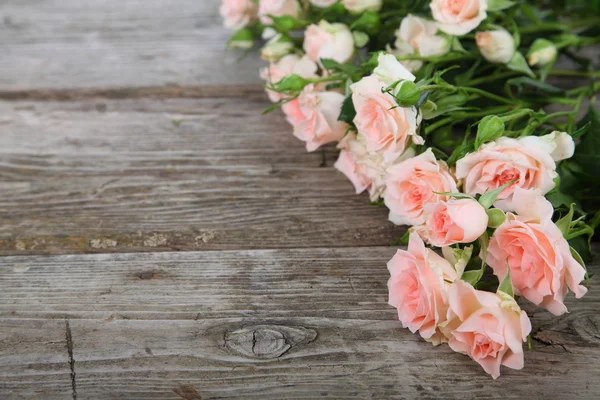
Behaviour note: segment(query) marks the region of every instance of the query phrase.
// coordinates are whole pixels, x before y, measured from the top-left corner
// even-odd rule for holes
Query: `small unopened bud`
[[[294,47],[294,44],[286,38],[281,35],[277,35],[269,40],[266,44],[261,51],[261,58],[267,61],[277,62],[279,59],[293,51]]]
[[[361,48],[365,46],[369,41],[369,36],[365,33],[361,31],[353,31],[352,33],[354,41],[354,43],[357,48]]]
[[[511,61],[516,50],[514,39],[508,31],[500,29],[498,30],[479,32],[476,33],[476,43],[481,53],[486,60],[492,63],[506,64]]]
[[[399,105],[403,107],[408,107],[413,106],[417,104],[420,98],[421,93],[419,88],[415,83],[410,81],[405,80],[398,83],[394,88],[393,93]]]
[[[528,62],[530,66],[539,66],[541,67],[547,65],[555,60],[557,56],[558,52],[556,47],[553,42],[545,39],[539,39],[535,40],[530,49],[528,53]]]
[[[488,217],[488,227],[495,229],[502,225],[505,221],[506,219],[506,215],[502,210],[495,208],[491,208],[487,210],[486,210]]]

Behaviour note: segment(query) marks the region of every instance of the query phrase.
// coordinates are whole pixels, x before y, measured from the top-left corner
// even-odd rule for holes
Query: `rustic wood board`
[[[227,51],[225,45],[231,32],[221,27],[222,22],[218,14],[219,0],[43,0],[36,1],[3,0],[0,9],[0,91],[87,88],[149,87],[171,85],[220,85],[259,84],[258,68],[264,65],[255,52],[245,57],[243,53]]]
[[[0,254],[60,254],[65,253],[294,247],[388,245],[404,231],[388,222],[386,208],[370,206],[366,195],[356,196],[348,180],[332,167],[338,154],[334,147],[308,154],[279,113],[262,116],[260,112],[270,105],[261,92],[254,97],[234,98],[151,100],[109,100],[93,99],[70,102],[0,102]]]
[[[533,352],[526,352],[526,369],[519,371],[503,370],[503,375],[494,382],[473,362],[443,346],[435,348],[399,326],[393,309],[386,305],[388,271],[384,265],[396,250],[389,247],[364,248],[222,251],[0,258],[0,392],[3,398],[24,398],[35,392],[41,398],[60,398],[66,387],[76,391],[78,399],[110,398],[115,399],[313,398],[360,399],[368,398],[545,399],[596,399],[600,393],[600,337],[600,292],[593,290],[579,302],[569,295],[567,304],[571,313],[559,318],[533,307],[527,307],[533,323]]]

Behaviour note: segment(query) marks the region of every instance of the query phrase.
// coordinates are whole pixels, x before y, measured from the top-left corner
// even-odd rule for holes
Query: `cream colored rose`
[[[368,152],[365,143],[365,138],[349,132],[340,142],[338,148],[342,150],[334,167],[344,174],[352,183],[355,188],[357,195],[368,189],[371,201],[376,201],[383,197],[385,190],[385,181],[387,170],[392,164],[385,161],[381,154]],[[409,149],[395,162],[401,162],[414,156],[414,150]]]
[[[238,30],[243,28],[256,21],[257,13],[257,6],[253,0],[222,0],[219,11],[224,20],[224,26],[229,29]]]
[[[352,34],[350,30],[346,25],[339,23],[335,23],[331,24],[323,20],[318,25],[312,24],[305,30],[304,49],[309,58],[315,62],[319,62],[322,59],[332,59],[340,63],[345,63],[351,60],[354,54],[354,42]]]
[[[445,37],[436,34],[438,31],[437,23],[415,16],[409,15],[402,20],[400,27],[396,32],[396,40],[393,48],[390,52],[397,56],[418,55],[425,57],[441,56],[450,51],[450,41]],[[422,66],[422,62],[418,60],[401,61],[401,63],[412,72],[417,71]]]
[[[516,50],[513,36],[504,29],[498,30],[479,32],[476,33],[476,43],[481,53],[486,60],[493,63],[506,64],[510,62],[514,55]]]
[[[532,188],[539,189],[544,195],[554,188],[555,184],[554,180],[557,176],[555,162],[551,155],[557,148],[551,141],[541,137],[530,136],[518,139],[503,137],[493,142],[484,144],[475,152],[469,154],[456,163],[456,177],[463,181],[463,192],[474,196],[498,188],[516,179],[516,182],[505,189],[498,197],[495,206],[506,211],[511,211],[515,208],[511,197],[516,187],[528,189]]]
[[[439,22],[439,27],[442,31],[451,35],[463,35],[468,33],[475,29],[487,16],[487,0],[432,0],[430,6],[434,19]]]
[[[342,0],[342,4],[351,12],[356,14],[361,13],[365,11],[379,11],[382,6],[382,0]]]
[[[294,128],[294,135],[299,139],[305,142],[307,151],[311,152],[325,144],[341,140],[347,129],[346,123],[337,120],[345,97],[340,93],[329,91],[316,91],[313,84],[307,86],[300,94],[298,98],[283,105],[282,109],[286,115],[288,121]]]
[[[310,0],[310,3],[315,6],[321,8],[326,8],[331,6],[337,2],[339,0]]]
[[[294,45],[290,40],[284,39],[281,34],[277,34],[269,40],[261,50],[261,58],[267,61],[277,62],[277,61],[287,54],[291,53],[294,49]]]
[[[295,74],[305,78],[318,78],[317,72],[318,66],[312,61],[305,56],[301,57],[295,54],[283,56],[278,62],[272,63],[267,67],[260,70],[260,77],[266,81],[267,85],[271,86],[280,81],[288,75]],[[267,89],[266,90],[270,100],[275,103],[285,98],[284,94]]]
[[[272,20],[268,15],[272,15],[277,17],[287,15],[298,18],[302,12],[301,3],[297,0],[259,0],[259,6],[258,13],[260,20],[263,24],[271,24]]]

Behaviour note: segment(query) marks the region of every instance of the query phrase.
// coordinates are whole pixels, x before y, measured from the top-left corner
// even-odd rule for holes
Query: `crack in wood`
[[[167,98],[217,98],[242,97],[264,97],[264,90],[261,85],[249,84],[233,86],[220,85],[208,86],[171,86],[116,88],[87,88],[65,89],[41,89],[19,90],[0,90],[0,100],[15,101],[19,100],[60,101],[67,101],[93,99],[125,99],[148,98],[162,99]]]
[[[70,368],[71,374],[70,372],[71,380],[72,392],[72,396],[73,400],[77,400],[76,380],[75,365],[75,361],[73,355],[73,344],[72,333],[70,327],[69,321],[65,319],[66,329],[66,342],[68,354],[68,360]]]

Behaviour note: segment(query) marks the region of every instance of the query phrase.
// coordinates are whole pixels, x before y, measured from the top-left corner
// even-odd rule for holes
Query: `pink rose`
[[[272,15],[277,17],[287,15],[291,16],[296,18],[300,16],[302,10],[299,0],[260,0],[258,14],[262,23],[267,25],[273,23],[269,15]]]
[[[224,26],[229,29],[238,30],[247,26],[256,20],[257,8],[255,2],[251,0],[222,0],[222,2],[219,11],[224,20]]]
[[[418,135],[417,128],[420,122],[420,117],[415,107],[406,108],[397,106],[395,99],[389,93],[382,93],[382,88],[389,87],[388,83],[383,82],[378,76],[374,75],[363,78],[351,86],[352,92],[352,99],[356,112],[354,122],[360,135],[364,136],[368,151],[381,153],[387,162],[391,162],[401,156],[411,143],[420,144],[424,143],[423,139]]]
[[[428,204],[447,200],[448,196],[440,195],[433,192],[457,192],[456,182],[443,161],[437,161],[431,149],[415,157],[402,162],[389,168],[386,180],[386,190],[384,198],[386,206],[390,209],[389,220],[398,225],[419,225],[425,222],[424,208]]]
[[[555,315],[560,315],[568,311],[563,302],[569,288],[580,299],[588,290],[579,284],[585,277],[585,269],[572,257],[569,245],[558,228],[552,221],[553,207],[538,191],[516,188],[514,194],[515,211],[518,215],[507,213],[507,220],[494,233],[489,243],[487,262],[501,281],[505,278],[509,267],[516,294],[524,297],[536,304],[546,308]]]
[[[340,140],[343,138],[347,128],[346,124],[337,120],[345,97],[341,94],[336,92],[322,92],[316,91],[313,84],[306,86],[298,98],[283,105],[282,108],[286,116],[288,121],[294,128],[294,135],[298,138],[306,143],[307,152],[314,151],[322,145],[328,143]]]
[[[438,21],[440,29],[446,33],[452,35],[463,35],[472,31],[487,17],[487,0],[432,0],[430,6],[434,19]]]
[[[438,247],[444,247],[459,243],[469,243],[476,240],[486,231],[488,223],[488,216],[484,207],[475,200],[469,199],[457,199],[451,198],[445,202],[440,200],[439,202],[425,205],[426,224],[425,222],[425,235],[431,244]]]
[[[261,78],[266,81],[269,86],[279,82],[288,75],[295,74],[305,78],[318,78],[317,71],[318,67],[317,64],[313,62],[305,56],[301,58],[298,55],[292,54],[282,57],[277,63],[271,63],[269,67],[261,69],[260,74]],[[271,101],[275,103],[285,98],[284,94],[267,89],[266,91]]]
[[[476,290],[469,284],[461,280],[456,280],[449,290],[449,310],[446,325],[440,329],[449,336],[448,344],[454,351],[465,354],[481,365],[485,371],[495,379],[500,376],[500,365],[518,370],[523,368],[524,362],[522,343],[526,341],[531,329],[531,323],[525,312],[521,310],[512,297],[505,295]]]
[[[309,58],[315,62],[320,62],[321,59],[332,59],[340,63],[345,63],[352,59],[354,52],[354,40],[351,31],[346,25],[339,23],[335,23],[331,24],[324,20],[321,20],[318,25],[312,24],[305,30],[304,49]]]
[[[553,189],[555,185],[554,180],[557,176],[555,162],[551,155],[554,148],[550,142],[542,137],[529,136],[519,139],[503,137],[493,142],[484,144],[475,152],[469,154],[456,163],[456,175],[458,179],[462,179],[464,184],[463,191],[470,195],[482,194],[487,191],[495,189],[513,180],[518,180],[502,192],[495,203],[496,207],[508,211],[513,209],[512,195],[516,187],[528,188],[537,188],[544,194]]]
[[[387,170],[390,166],[383,158],[380,154],[368,152],[364,143],[364,138],[360,137],[353,133],[348,133],[340,142],[337,147],[342,150],[334,166],[348,178],[355,188],[357,195],[368,189],[371,201],[376,201],[382,197],[385,189],[385,181]],[[414,151],[409,148],[398,161],[399,162],[414,156]]]
[[[404,327],[410,329],[414,334],[417,330],[423,338],[430,340],[437,345],[446,339],[438,330],[438,325],[446,320],[448,305],[447,291],[450,286],[450,282],[454,282],[457,278],[456,272],[450,263],[433,251],[426,248],[418,234],[412,233],[409,240],[408,250],[398,250],[396,254],[387,264],[391,276],[388,282],[389,296],[389,304],[397,309],[399,319]]]

